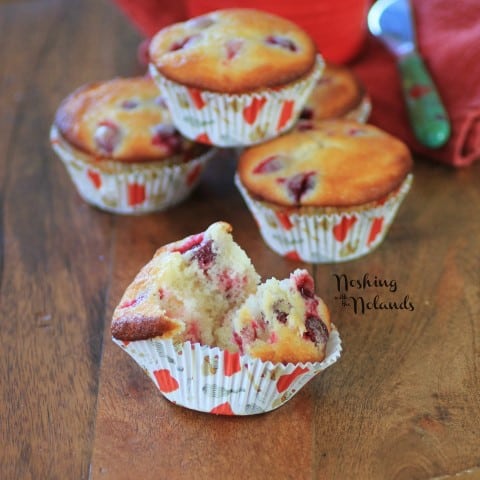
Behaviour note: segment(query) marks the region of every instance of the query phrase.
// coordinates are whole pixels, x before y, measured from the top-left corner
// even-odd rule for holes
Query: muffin
[[[266,361],[286,363],[313,362],[321,362],[325,357],[327,343],[332,329],[329,310],[322,299],[314,293],[314,280],[306,270],[296,269],[288,279],[280,280],[272,278],[261,284],[255,293],[250,295],[240,307],[232,314],[224,340],[227,348]]]
[[[288,20],[260,11],[249,9],[226,9],[217,11],[164,28],[153,37],[149,49],[150,71],[164,95],[176,126],[186,137],[201,142],[225,147],[249,145],[274,137],[293,126],[316,81],[320,76],[323,69],[323,61],[310,37],[300,28]]]
[[[166,209],[185,199],[198,182],[199,178],[214,150],[183,138],[172,124],[170,115],[152,79],[148,77],[116,78],[108,81],[92,83],[79,88],[65,99],[57,110],[50,134],[52,147],[64,163],[81,196],[89,203],[104,210],[117,213],[141,213]]]
[[[215,343],[215,330],[222,325],[223,320],[227,313],[239,306],[251,293],[255,292],[260,279],[247,255],[232,239],[230,225],[224,222],[216,222],[204,232],[167,245],[159,249],[149,263],[144,266],[132,283],[127,289],[114,313],[112,323],[112,333],[117,339],[130,341],[156,337],[172,338],[176,341],[187,341],[211,344]]]
[[[308,125],[312,122],[331,119],[344,118],[361,122],[366,122],[371,111],[371,103],[369,97],[360,81],[348,67],[327,64],[322,75],[318,80],[300,115],[298,128],[308,128]]]
[[[304,270],[297,270],[286,280],[269,279],[263,285],[246,253],[233,241],[230,224],[217,221],[203,232],[161,247],[150,262],[144,266],[126,291],[114,312],[111,328],[113,340],[140,365],[165,397],[174,403],[196,410],[224,415],[247,415],[266,412],[281,406],[312,378],[337,360],[341,351],[340,337],[332,323],[326,305],[314,292],[313,278]]]
[[[310,124],[309,129],[298,130],[260,145],[246,149],[240,156],[235,182],[256,220],[263,238],[269,247],[284,257],[307,262],[324,263],[350,260],[369,253],[382,242],[402,201],[411,186],[413,161],[406,145],[394,137],[373,126],[347,120],[330,120]]]

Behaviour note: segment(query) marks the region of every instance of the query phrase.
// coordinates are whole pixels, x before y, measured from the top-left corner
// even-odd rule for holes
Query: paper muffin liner
[[[50,133],[50,139],[52,147],[64,164],[81,197],[87,202],[103,210],[115,213],[126,214],[138,214],[164,210],[181,202],[189,195],[198,183],[200,177],[208,162],[216,150],[212,148],[202,155],[184,162],[180,156],[156,162],[128,163],[106,160],[97,161],[87,154],[73,147],[63,138],[56,127],[52,126]]]
[[[369,253],[383,241],[393,221],[399,207],[411,186],[413,175],[409,174],[398,188],[382,200],[357,207],[341,208],[325,207],[327,208],[304,207],[300,210],[279,207],[254,199],[242,184],[237,173],[235,183],[257,223],[261,234],[266,244],[275,252],[287,258],[312,263],[335,263],[355,259]]]
[[[365,95],[359,105],[346,114],[344,118],[351,120],[357,121],[361,123],[365,123],[368,119],[372,110],[372,106],[370,98],[366,95]]]
[[[331,120],[335,118],[339,118],[347,120],[352,120],[361,123],[366,123],[370,115],[372,107],[370,98],[368,96],[364,96],[358,106],[339,117],[335,117],[319,119],[316,120],[308,118],[304,118],[300,117],[296,125],[295,124],[295,129],[300,130],[308,130],[313,128],[313,124],[317,122],[322,123],[320,122]]]
[[[332,330],[326,348],[326,357],[322,362],[287,364],[267,362],[244,355],[213,347],[187,342],[175,345],[172,340],[152,339],[129,342],[124,342],[113,338],[114,342],[133,358],[149,377],[164,396],[173,403],[190,409],[214,414],[229,415],[251,415],[263,413],[273,410],[283,405],[299,391],[307,382],[338,360],[342,351],[340,335],[332,324]]]
[[[176,128],[186,137],[195,141],[225,147],[253,145],[275,137],[293,126],[324,68],[324,60],[318,55],[315,65],[308,76],[279,88],[264,89],[259,91],[242,94],[230,94],[207,91],[185,86],[172,81],[163,76],[152,63],[149,67],[151,75],[158,85],[170,111]]]

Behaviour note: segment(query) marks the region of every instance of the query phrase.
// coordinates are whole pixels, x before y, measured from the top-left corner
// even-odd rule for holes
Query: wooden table
[[[219,219],[232,223],[236,241],[247,251],[262,276],[284,277],[301,263],[281,259],[264,245],[253,221],[233,184],[234,158],[226,153],[212,163],[197,191],[186,203],[168,212],[136,217],[114,216],[89,207],[79,197],[48,143],[48,130],[58,104],[70,91],[88,81],[142,73],[135,56],[140,37],[108,1],[38,0],[0,3],[0,82],[2,106],[0,113],[0,310],[0,478],[5,479],[319,479],[399,479],[480,478],[480,281],[479,242],[480,164],[458,172],[420,159],[415,163],[415,182],[385,242],[375,252],[361,259],[338,265],[307,266],[316,277],[317,291],[329,305],[343,340],[344,352],[339,362],[317,377],[285,406],[265,415],[242,418],[209,416],[177,407],[165,400],[141,371],[109,338],[110,314],[128,283],[158,246],[202,229]],[[415,310],[371,310],[357,315],[340,301],[335,275],[361,280],[364,275],[397,282],[396,292],[377,286],[349,293],[402,301],[407,294]]]

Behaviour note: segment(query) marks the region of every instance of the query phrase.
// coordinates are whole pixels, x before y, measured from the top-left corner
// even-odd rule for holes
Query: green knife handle
[[[436,148],[440,147],[446,143],[451,133],[449,120],[445,109],[434,84],[421,58],[418,53],[414,52],[399,59],[398,64],[402,79],[402,88],[404,95],[411,124],[416,137],[423,145],[432,148]]]

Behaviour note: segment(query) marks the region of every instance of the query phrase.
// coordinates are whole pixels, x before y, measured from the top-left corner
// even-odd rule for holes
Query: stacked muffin
[[[230,9],[213,12],[164,29],[155,36],[150,45],[150,71],[165,96],[176,126],[187,138],[224,147],[245,146],[261,142],[277,136],[293,126],[324,66],[321,56],[317,54],[313,41],[306,33],[290,21],[262,12],[245,9]]]
[[[390,158],[395,164],[395,149],[390,151],[391,145],[399,146],[398,141],[382,132],[359,126],[368,119],[371,107],[369,99],[357,78],[345,67],[325,66],[312,41],[305,33],[289,22],[274,16],[245,9],[235,9],[214,12],[164,29],[153,38],[150,47],[150,72],[164,94],[177,128],[190,139],[222,147],[243,147],[236,182],[260,227],[263,238],[274,251],[289,258],[317,263],[349,260],[369,252],[382,241],[399,205],[411,183],[411,158],[405,146],[401,153],[402,165],[392,182],[379,159]],[[304,190],[309,191],[315,181],[315,191],[334,188],[341,190],[350,188],[345,183],[345,169],[357,178],[357,192],[338,203],[338,196],[314,196],[308,207],[315,207],[320,216],[305,218]],[[341,150],[348,153],[348,162],[337,158],[337,148],[311,148],[317,132],[330,128],[322,124],[331,119],[338,119],[342,124],[335,128],[335,145],[342,145]],[[369,167],[378,172],[366,181],[359,178],[358,172],[365,176],[366,168],[357,168],[372,149],[369,144],[371,137],[381,150],[369,159]],[[280,192],[290,193],[288,201],[270,202],[268,214],[262,215],[264,204],[259,206],[255,201],[274,199]],[[262,156],[253,175],[246,176],[245,164],[252,155]],[[295,124],[298,131],[310,130],[309,134],[287,133]],[[277,145],[287,145],[288,155],[278,151]],[[324,186],[322,174],[326,169],[330,174]],[[324,217],[325,208],[337,216]],[[344,228],[347,222],[349,227],[356,223],[355,229]],[[290,220],[301,216],[301,223]],[[280,178],[274,173],[284,169]],[[373,199],[372,192],[382,192]],[[307,166],[304,161],[305,154],[309,159]]]
[[[382,242],[411,183],[412,159],[405,144],[377,129],[363,125],[371,110],[370,101],[360,82],[347,68],[325,65],[308,35],[290,22],[275,16],[246,9],[233,9],[214,12],[165,28],[154,37],[150,45],[150,72],[162,91],[176,127],[191,140],[221,147],[241,147],[236,183],[253,215],[268,246],[285,257],[315,263],[335,262],[353,259],[368,253]]]
[[[85,85],[67,97],[59,107],[51,131],[52,146],[64,163],[81,196],[94,206],[116,213],[143,213],[168,209],[186,199],[197,183],[216,147],[248,147],[277,137],[297,125],[301,129],[309,128],[310,124],[324,118],[345,117],[365,121],[370,109],[369,100],[358,80],[344,67],[325,66],[311,38],[296,25],[279,17],[251,9],[229,9],[213,12],[163,29],[152,39],[149,50],[151,78],[121,78]]]
[[[89,203],[101,209],[116,213],[133,214],[164,210],[184,200],[196,185],[214,150],[193,142],[181,136],[172,123],[170,114],[152,79],[147,77],[117,78],[108,81],[92,83],[79,88],[64,100],[57,111],[50,133],[51,144],[65,165],[82,198]]]
[[[382,242],[404,197],[410,188],[412,161],[411,156],[405,144],[375,127],[347,120],[329,120],[305,124],[291,133],[244,151],[239,159],[236,183],[255,218],[263,238],[269,247],[281,255],[291,259],[315,263],[327,263],[345,261],[360,257],[370,252]]]
[[[317,82],[301,113],[300,118],[299,127],[302,128],[309,125],[312,121],[315,122],[324,120],[344,118],[357,121],[362,123],[367,121],[371,111],[371,101],[363,86],[357,77],[347,67],[327,64],[321,78]]]

